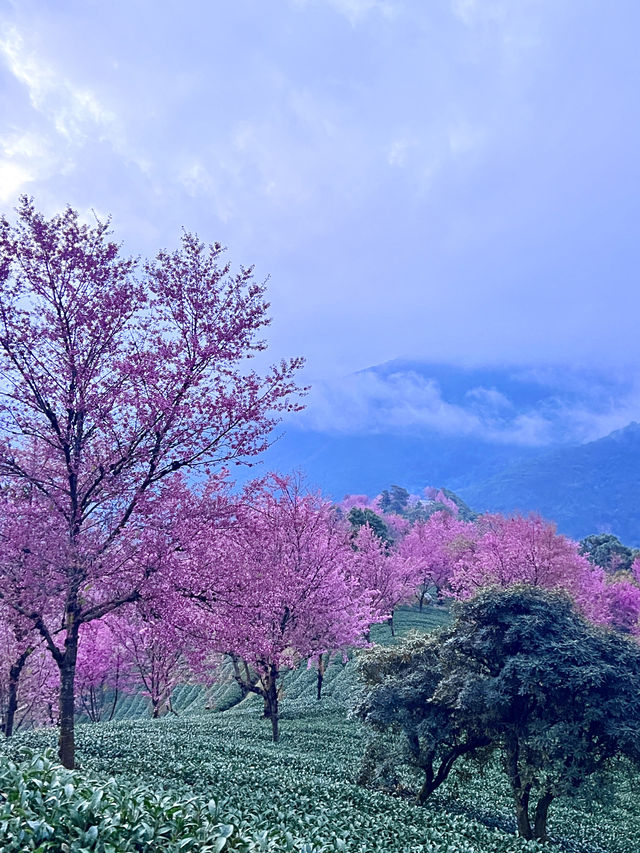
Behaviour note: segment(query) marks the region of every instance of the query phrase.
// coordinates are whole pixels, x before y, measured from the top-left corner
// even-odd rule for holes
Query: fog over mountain
[[[339,500],[345,493],[375,494],[395,482],[418,494],[429,485],[451,487],[477,510],[538,512],[556,521],[562,531],[577,538],[596,531],[612,531],[631,544],[640,544],[640,523],[634,510],[640,501],[640,428],[633,421],[640,418],[640,392],[633,371],[600,371],[546,367],[474,368],[401,361],[392,361],[348,376],[337,382],[315,384],[308,397],[306,410],[282,426],[280,437],[267,453],[262,467],[304,471],[309,481]]]

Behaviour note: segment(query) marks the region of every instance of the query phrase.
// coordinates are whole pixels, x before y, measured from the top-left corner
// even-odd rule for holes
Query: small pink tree
[[[76,687],[81,706],[88,718],[93,722],[113,719],[119,698],[123,690],[127,691],[131,688],[129,674],[125,665],[123,651],[113,629],[114,618],[113,617],[84,624],[81,628],[76,671]]]
[[[438,511],[429,517],[427,521],[415,523],[409,532],[397,547],[398,554],[415,565],[417,578],[420,611],[430,588],[435,587],[438,595],[444,590],[448,589],[456,563],[467,553],[472,551],[477,535],[477,528],[471,523],[462,521],[449,511]]]
[[[148,698],[153,718],[158,718],[166,711],[174,712],[171,701],[174,687],[188,680],[191,675],[183,647],[184,636],[175,630],[170,620],[161,618],[147,607],[129,606],[120,612],[117,619],[112,620],[111,629],[117,641],[123,668],[135,686],[136,682],[141,685],[144,695]]]
[[[606,586],[606,592],[610,617],[608,621],[612,626],[618,630],[640,636],[640,588],[633,578],[628,576],[609,581]]]
[[[496,515],[481,517],[477,523],[479,535],[473,548],[456,561],[450,582],[453,593],[461,598],[468,598],[481,588],[492,585],[504,587],[520,583],[543,587],[547,589],[562,589],[569,593],[586,616],[598,623],[607,623],[609,619],[604,573],[592,567],[587,558],[578,554],[578,543],[558,534],[554,525],[537,516],[504,518]]]
[[[359,596],[370,601],[371,613],[371,623],[376,622],[387,621],[394,636],[394,612],[397,606],[414,598],[419,581],[420,569],[411,555],[400,550],[390,549],[380,540],[369,526],[361,527],[353,541],[354,552],[350,569],[357,584]]]

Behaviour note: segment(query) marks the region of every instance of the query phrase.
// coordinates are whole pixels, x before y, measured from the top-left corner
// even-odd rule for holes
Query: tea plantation
[[[306,853],[398,851],[402,853],[513,853],[556,849],[573,853],[638,853],[640,849],[640,810],[637,779],[621,765],[605,806],[592,802],[587,791],[583,800],[554,804],[550,824],[553,846],[517,839],[506,782],[498,765],[480,775],[471,769],[454,777],[422,808],[408,799],[361,788],[354,782],[363,745],[360,727],[345,716],[345,703],[352,686],[352,666],[337,662],[327,672],[324,698],[319,704],[315,698],[315,672],[302,669],[290,675],[285,687],[280,743],[272,744],[269,724],[260,718],[260,703],[252,697],[220,714],[204,708],[213,698],[185,686],[175,698],[181,714],[154,721],[134,716],[141,708],[140,699],[121,704],[119,721],[78,726],[79,771],[65,772],[53,761],[55,732],[47,729],[20,734],[4,746],[0,769],[0,850],[70,853],[148,851],[296,851]],[[399,630],[417,626],[427,629],[447,619],[446,613],[434,609],[422,616],[413,610],[399,613]],[[231,702],[232,688],[221,686],[216,691],[217,708]],[[389,630],[381,627],[378,640]]]

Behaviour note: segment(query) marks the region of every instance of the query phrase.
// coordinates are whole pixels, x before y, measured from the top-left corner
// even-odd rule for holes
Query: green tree
[[[640,553],[639,549],[633,549],[624,545],[615,535],[605,533],[603,534],[591,534],[580,541],[580,553],[588,558],[590,562],[601,567],[608,572],[629,571],[635,558]]]
[[[458,517],[463,521],[468,521],[473,522],[479,517],[477,512],[471,509],[465,501],[454,492],[445,488],[441,489],[443,495],[454,503],[458,510]]]
[[[409,504],[410,494],[406,489],[397,485],[391,485],[390,490],[383,490],[380,497],[380,507],[384,513],[391,513],[403,516],[402,515],[406,514]]]
[[[387,526],[382,518],[372,510],[367,508],[363,509],[359,507],[352,507],[347,516],[347,518],[352,528],[354,536],[361,527],[368,525],[379,539],[388,544],[392,542],[392,538],[390,534]]]
[[[361,784],[380,784],[388,789],[399,786],[398,766],[405,764],[415,768],[422,776],[422,784],[417,799],[420,804],[445,781],[458,758],[490,745],[491,741],[472,718],[459,714],[453,706],[433,701],[433,697],[442,680],[441,639],[437,634],[428,636],[412,632],[394,646],[375,646],[359,655],[356,666],[363,687],[352,709],[352,714],[371,728],[359,776]]]
[[[356,715],[379,731],[402,734],[404,741],[403,759],[426,773],[421,800],[443,781],[459,756],[467,753],[483,759],[491,749],[500,754],[514,800],[518,832],[523,838],[547,839],[548,808],[557,796],[573,796],[588,778],[595,778],[614,758],[624,756],[640,764],[640,648],[635,640],[587,624],[564,595],[521,585],[506,590],[490,589],[455,607],[455,623],[436,636],[412,639],[387,651],[395,663],[376,663],[377,650],[365,653],[359,668],[365,685],[355,709]],[[432,754],[437,762],[429,771],[428,759]]]

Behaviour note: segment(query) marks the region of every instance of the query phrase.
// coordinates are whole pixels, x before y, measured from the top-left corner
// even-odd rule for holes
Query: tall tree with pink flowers
[[[74,765],[75,675],[80,627],[144,596],[147,583],[178,547],[168,505],[173,499],[173,480],[181,470],[218,471],[226,464],[260,453],[279,414],[298,407],[294,377],[300,360],[283,361],[262,374],[247,369],[245,359],[266,348],[260,334],[269,321],[263,285],[255,281],[251,267],[232,272],[218,243],[208,247],[186,232],[177,252],[161,251],[153,261],[141,264],[124,256],[110,237],[109,223],[84,224],[72,208],[47,220],[23,197],[15,223],[0,219],[0,352],[4,377],[0,400],[0,489],[16,494],[12,509],[15,529],[23,528],[25,539],[35,516],[39,530],[50,527],[35,550],[14,536],[0,564],[0,593],[3,603],[24,618],[42,638],[60,673],[60,757],[66,768]]]

